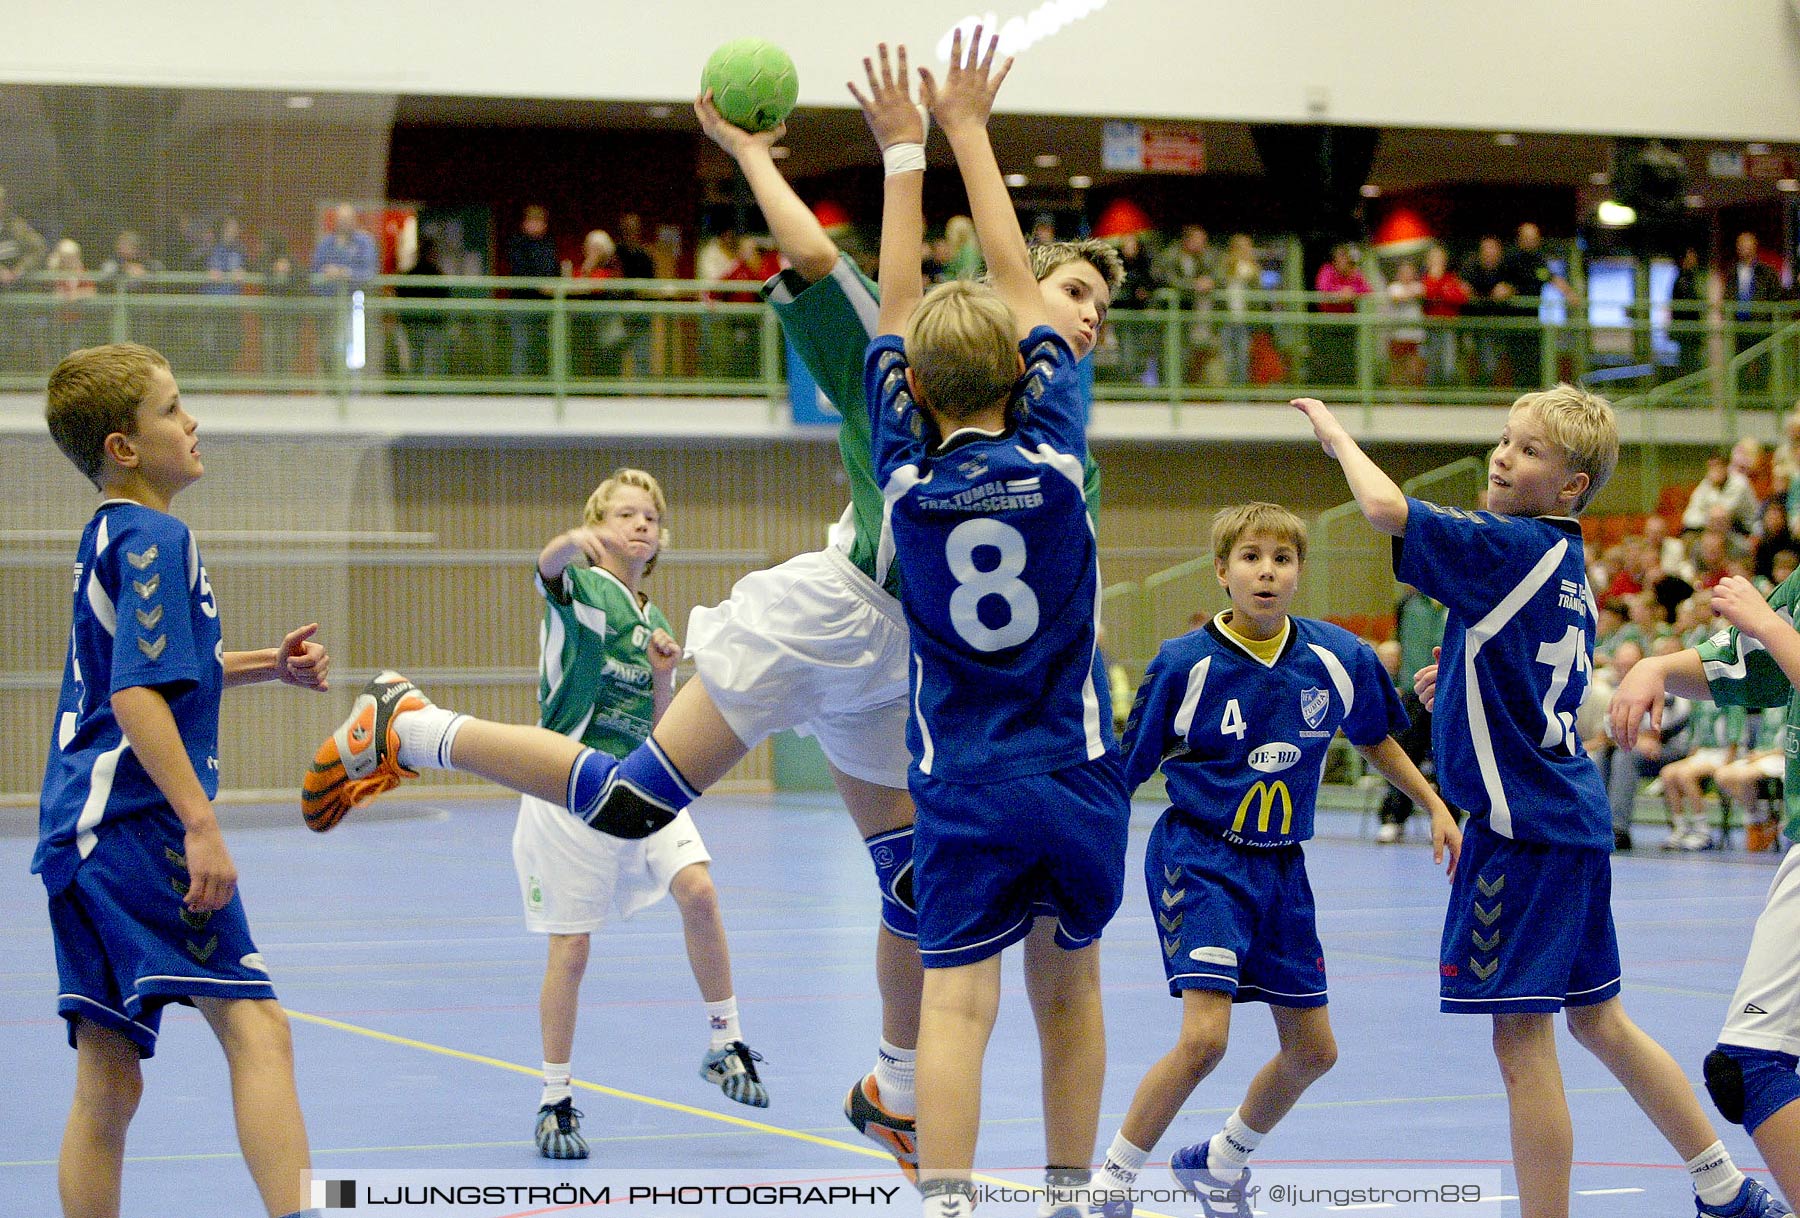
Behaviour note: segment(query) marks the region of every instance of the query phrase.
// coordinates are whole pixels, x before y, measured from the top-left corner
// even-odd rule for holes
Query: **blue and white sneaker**
[[[1710,1206],[1696,1198],[1697,1218],[1779,1218],[1784,1215],[1791,1215],[1795,1212],[1782,1200],[1755,1179],[1746,1178],[1737,1195],[1730,1201],[1721,1206]]]
[[[709,1051],[703,1058],[699,1073],[701,1078],[720,1087],[727,1098],[752,1107],[765,1108],[769,1105],[768,1093],[757,1072],[755,1063],[764,1059],[741,1041],[732,1041],[723,1048]]]
[[[546,1158],[563,1160],[586,1159],[589,1155],[589,1146],[580,1133],[580,1119],[583,1114],[573,1108],[571,1098],[565,1097],[553,1105],[544,1105],[539,1109],[535,1132],[536,1144],[541,1155]]]
[[[1177,1182],[1197,1199],[1206,1218],[1248,1218],[1253,1212],[1250,1199],[1253,1194],[1248,1188],[1251,1172],[1247,1167],[1235,1182],[1228,1182],[1209,1171],[1208,1158],[1210,1144],[1209,1140],[1177,1150],[1171,1158],[1171,1171]]]

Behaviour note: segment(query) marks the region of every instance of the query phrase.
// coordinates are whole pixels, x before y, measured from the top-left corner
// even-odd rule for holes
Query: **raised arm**
[[[953,37],[949,68],[941,87],[927,69],[920,69],[925,100],[953,148],[966,189],[977,236],[996,291],[1015,314],[1022,337],[1049,320],[1013,204],[996,159],[987,128],[994,100],[1013,62],[1010,56],[994,68],[998,38],[990,38],[982,54],[982,29],[977,26],[965,57],[960,31]]]
[[[1315,398],[1294,399],[1291,404],[1307,416],[1327,456],[1335,458],[1342,468],[1351,492],[1364,516],[1375,529],[1392,537],[1405,534],[1409,508],[1404,493],[1360,448],[1327,407]]]
[[[770,150],[785,134],[785,124],[764,132],[750,133],[728,122],[717,110],[710,89],[695,100],[694,111],[703,132],[738,163],[761,210],[780,253],[807,282],[816,282],[830,273],[838,258],[838,249],[821,224],[780,173]]]
[[[884,43],[879,45],[876,60],[863,59],[870,94],[865,96],[852,81],[848,86],[861,108],[886,163],[879,274],[881,301],[878,327],[881,334],[902,334],[923,295],[922,253],[924,234],[923,206],[924,120],[911,96],[905,47],[897,48],[897,73]]]

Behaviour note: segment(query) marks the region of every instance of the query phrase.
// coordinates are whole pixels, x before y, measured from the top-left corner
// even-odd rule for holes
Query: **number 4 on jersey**
[[[1247,731],[1247,725],[1242,715],[1238,699],[1231,699],[1226,704],[1219,729],[1221,734],[1233,736],[1240,741],[1244,739]]]

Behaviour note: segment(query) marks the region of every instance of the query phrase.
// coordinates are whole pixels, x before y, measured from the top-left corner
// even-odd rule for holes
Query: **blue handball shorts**
[[[69,1044],[74,1045],[77,1020],[84,1019],[126,1035],[146,1058],[154,1053],[162,1008],[173,1001],[190,1005],[193,998],[274,999],[275,991],[251,936],[239,894],[212,914],[194,914],[182,904],[187,872],[181,861],[183,834],[140,816],[102,827],[97,845],[79,867],[69,888],[48,898],[59,976],[58,1012],[68,1021]]]
[[[1443,1012],[1554,1012],[1568,1006],[1594,1005],[1618,995],[1620,988],[1620,961],[1610,907],[1610,852],[1602,849],[1517,841],[1495,834],[1482,820],[1469,820],[1448,905],[1440,953],[1440,993]]]
[[[1116,758],[1109,756],[1060,770],[990,783],[950,783],[913,773],[910,783],[916,806],[915,877],[921,961],[925,967],[953,967],[985,960],[1025,937],[1039,915],[1057,918],[1056,943],[1072,951],[1092,944],[1121,905],[1130,808]]]
[[[1195,988],[1229,993],[1236,1002],[1258,1001],[1285,1007],[1318,1007],[1328,1003],[1327,985],[1314,901],[1300,844],[1258,849],[1235,845],[1173,807],[1157,822],[1146,849],[1145,868],[1148,893],[1171,995]]]

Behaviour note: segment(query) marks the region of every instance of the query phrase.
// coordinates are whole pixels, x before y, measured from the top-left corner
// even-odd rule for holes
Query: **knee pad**
[[[1794,1055],[1721,1043],[1706,1057],[1703,1069],[1706,1088],[1722,1116],[1753,1134],[1760,1125],[1781,1108],[1800,1099],[1800,1078],[1794,1071],[1800,1060]]]
[[[619,760],[590,748],[581,754],[570,777],[568,807],[574,815],[598,831],[624,839],[643,839],[673,822],[676,812],[653,800],[630,783],[621,781]]]
[[[914,828],[909,826],[865,839],[865,843],[875,867],[882,905],[882,922],[893,934],[916,940],[918,932],[917,910],[914,892],[913,845]]]

